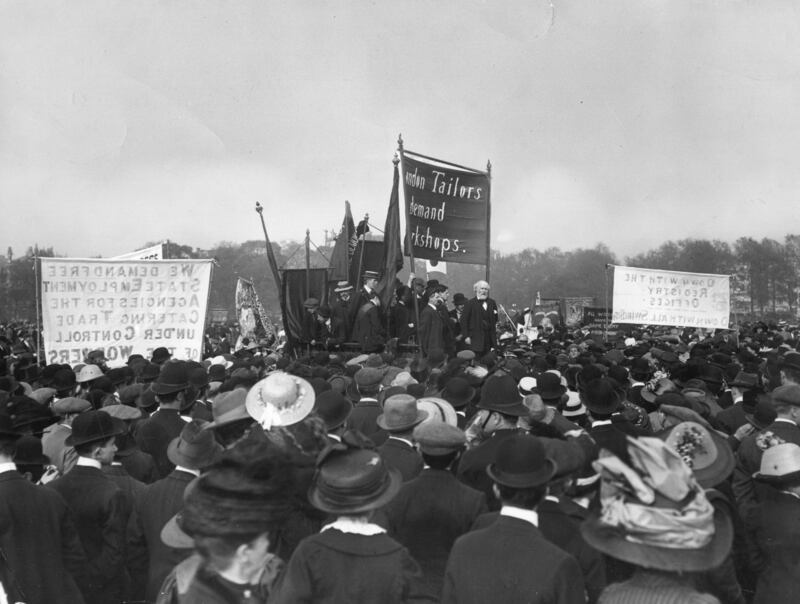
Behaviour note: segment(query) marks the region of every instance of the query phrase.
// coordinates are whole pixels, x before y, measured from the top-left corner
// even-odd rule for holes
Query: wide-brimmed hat
[[[621,402],[620,396],[612,381],[606,378],[598,378],[586,383],[580,393],[580,397],[585,406],[591,411],[603,415],[610,415],[619,409]]]
[[[70,414],[81,413],[92,408],[91,403],[85,399],[74,397],[66,397],[55,401],[52,403],[51,408],[56,415],[63,416]]]
[[[515,380],[509,375],[502,376],[494,376],[488,379],[484,384],[481,390],[479,408],[494,411],[507,415],[520,417],[528,415],[528,409],[523,405],[521,396],[518,390]]]
[[[417,400],[417,408],[428,413],[427,417],[422,423],[434,421],[441,421],[453,426],[458,426],[458,415],[454,407],[448,402],[442,398],[430,396],[432,397],[422,397]]]
[[[417,401],[413,396],[406,394],[397,394],[386,399],[383,409],[383,413],[378,416],[376,420],[377,425],[383,429],[390,432],[403,432],[409,430],[426,419],[429,414],[425,411],[418,409],[417,405]]]
[[[87,411],[79,415],[73,420],[71,434],[66,438],[65,443],[70,446],[76,447],[80,445],[107,440],[122,433],[119,426],[109,414],[101,411]]]
[[[452,377],[447,382],[441,392],[441,397],[452,405],[456,409],[464,407],[473,400],[476,390],[466,379],[459,377]]]
[[[28,428],[26,429],[34,434],[42,432],[48,426],[57,421],[57,416],[47,407],[42,406],[33,399],[24,395],[17,395],[12,397],[6,404],[4,411],[12,418],[13,424],[16,429]]]
[[[725,439],[715,431],[711,430],[696,422],[686,421],[673,426],[667,431],[659,435],[671,449],[675,451],[692,470],[699,484],[705,488],[711,488],[723,482],[733,471],[735,464],[735,460],[733,452]]]
[[[800,481],[800,446],[794,443],[782,443],[768,448],[763,452],[759,471],[753,474],[753,478],[762,482],[778,485]]]
[[[201,419],[194,419],[184,426],[180,435],[171,441],[167,449],[167,457],[174,465],[198,470],[210,466],[222,452],[222,447],[215,440],[212,432],[204,429],[208,422]]]
[[[188,364],[182,361],[176,361],[172,362],[166,362],[162,365],[158,376],[155,381],[151,384],[151,390],[157,395],[164,395],[179,392],[189,388],[189,368]]]
[[[328,431],[333,430],[343,425],[352,411],[353,405],[341,392],[331,389],[320,394],[315,400],[313,410],[324,421]]]
[[[540,439],[529,434],[519,433],[506,438],[498,447],[496,455],[496,461],[486,468],[486,472],[494,482],[504,486],[521,489],[544,485],[553,477],[556,471],[555,463],[547,456],[544,445]]]
[[[777,413],[768,395],[761,395],[758,398],[754,408],[751,413],[745,412],[745,416],[750,424],[758,430],[764,430],[776,420]]]
[[[345,445],[334,445],[322,453],[318,461],[318,467],[313,484],[309,491],[309,500],[316,509],[333,514],[356,514],[383,507],[387,503],[396,495],[402,485],[402,476],[399,471],[386,465],[378,452],[368,449],[350,448]]]
[[[581,531],[587,543],[603,553],[640,567],[676,572],[702,571],[718,567],[730,553],[733,537],[731,520],[724,506],[714,506],[696,480],[691,470],[673,449],[655,437],[628,438],[629,465],[613,454],[600,458],[592,464],[602,477],[600,491],[601,511],[584,522]]]
[[[87,364],[82,367],[76,376],[76,381],[81,384],[103,377],[103,372],[97,365]]]
[[[302,420],[310,413],[314,405],[315,397],[315,391],[307,380],[291,374],[277,371],[272,373],[254,385],[246,395],[246,408],[251,417],[266,429],[274,425],[289,426]]]
[[[244,419],[252,419],[248,412],[246,405],[247,390],[243,388],[235,388],[234,390],[222,393],[216,397],[212,406],[212,411],[213,421],[206,425],[204,429],[214,429]]]

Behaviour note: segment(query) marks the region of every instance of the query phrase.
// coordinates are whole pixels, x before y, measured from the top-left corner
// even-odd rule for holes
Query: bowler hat
[[[276,371],[255,384],[248,392],[246,398],[246,408],[250,416],[266,428],[273,425],[279,425],[286,426],[294,424],[305,418],[312,410],[315,399],[315,393],[310,383],[304,379],[294,375],[282,372]]]
[[[142,383],[148,383],[153,381],[159,377],[160,372],[161,368],[159,364],[148,362],[140,369],[139,378]]]
[[[496,461],[488,466],[486,470],[488,475],[495,483],[505,486],[519,489],[536,487],[546,484],[554,475],[556,471],[555,463],[547,457],[544,445],[539,438],[526,434],[514,434],[506,439],[497,447]]]
[[[452,405],[456,409],[462,408],[472,401],[475,395],[476,389],[470,385],[466,379],[459,377],[453,377],[447,381],[441,393],[441,397]]]
[[[456,306],[465,305],[467,301],[467,299],[464,294],[459,292],[454,295],[453,300],[453,304]]]
[[[31,398],[24,395],[12,396],[5,408],[5,412],[9,414],[12,419],[15,428],[25,428],[34,433],[42,432],[46,427],[56,422],[57,418],[49,408],[41,405]]]
[[[547,401],[556,400],[560,400],[563,394],[565,394],[567,389],[561,384],[561,380],[559,376],[550,372],[543,372],[537,379],[536,389],[543,400]]]
[[[80,445],[107,440],[121,433],[119,427],[115,425],[114,419],[107,413],[100,411],[88,411],[77,416],[72,424],[72,431],[65,441],[67,445],[76,447]]]
[[[108,370],[107,376],[113,385],[117,386],[125,382],[128,378],[127,368],[120,367]]]
[[[182,361],[175,361],[173,362],[167,362],[162,365],[158,376],[155,381],[151,384],[151,390],[157,395],[165,395],[180,392],[187,389],[189,385],[189,369],[187,364]]]
[[[197,470],[210,466],[222,452],[222,448],[215,440],[212,432],[203,428],[209,423],[201,419],[194,419],[184,426],[180,435],[171,441],[167,449],[167,457],[175,465]]]
[[[593,380],[586,384],[580,395],[582,401],[589,411],[604,415],[610,415],[617,411],[621,402],[619,395],[611,380],[604,378],[599,378]]]
[[[779,368],[784,368],[796,370],[800,371],[800,353],[796,352],[787,352],[779,362]]]
[[[502,376],[493,376],[486,381],[482,388],[478,407],[511,416],[524,416],[528,415],[528,410],[522,403],[522,398],[518,391],[516,383],[512,377],[508,375]]]
[[[764,430],[775,421],[777,414],[771,401],[767,395],[759,397],[751,413],[745,412],[745,416],[750,424],[758,430]]]
[[[352,411],[353,405],[341,392],[332,389],[322,393],[316,397],[313,410],[325,423],[328,431],[334,430],[344,424]]]
[[[418,409],[416,400],[413,396],[406,394],[397,394],[386,399],[383,409],[383,413],[378,416],[376,420],[377,425],[388,432],[401,432],[409,430],[427,418],[428,412]]]
[[[749,373],[741,371],[736,374],[734,379],[729,384],[729,386],[734,386],[743,389],[755,389],[760,388],[760,384],[759,375],[756,373]]]
[[[11,417],[8,413],[2,412],[0,415],[0,439],[5,440],[15,440],[20,438],[23,434],[16,430]]]
[[[309,500],[316,509],[333,514],[356,514],[383,507],[387,503],[396,495],[402,485],[402,476],[398,470],[388,467],[377,451],[366,449],[349,448],[344,445],[335,445],[322,453],[318,462],[318,468],[313,485],[309,491]]]
[[[152,362],[159,365],[169,360],[172,356],[168,349],[165,347],[158,347],[153,350],[151,358]]]
[[[16,441],[16,448],[14,456],[14,462],[18,465],[46,465],[50,463],[50,459],[43,454],[42,440],[33,435],[24,435]]]

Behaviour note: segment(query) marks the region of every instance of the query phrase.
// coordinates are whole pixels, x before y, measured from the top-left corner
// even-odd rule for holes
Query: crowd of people
[[[582,329],[543,331],[537,339],[497,338],[498,312],[487,282],[479,281],[470,300],[457,293],[451,310],[446,285],[414,282],[399,294],[390,333],[374,291],[377,276],[367,273],[360,291],[343,282],[337,285],[338,302],[325,311],[309,300],[308,346],[292,355],[251,345],[211,350],[203,361],[176,360],[165,347],[128,358],[124,366],[108,367],[102,350],[90,351],[80,366],[41,363],[28,330],[6,330],[0,350],[0,602],[115,604],[121,603],[472,602],[593,603],[788,603],[800,600],[800,339],[796,327],[756,322],[710,333],[689,329],[636,326],[603,343]],[[404,338],[420,348],[393,346],[391,340]]]

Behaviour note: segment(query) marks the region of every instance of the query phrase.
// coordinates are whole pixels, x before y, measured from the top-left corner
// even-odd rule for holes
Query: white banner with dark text
[[[730,310],[730,275],[704,274],[615,266],[612,317],[613,323],[623,323],[728,329]]]
[[[212,260],[118,260],[41,258],[41,291],[44,345],[47,363],[82,363],[87,352],[98,349],[103,350],[111,367],[124,365],[130,355],[137,353],[149,358],[156,347],[166,347],[174,358],[201,361],[204,327],[212,268]]]

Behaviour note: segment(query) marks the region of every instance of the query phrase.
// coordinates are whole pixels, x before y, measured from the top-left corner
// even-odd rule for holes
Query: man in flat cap
[[[455,540],[468,531],[477,517],[488,510],[485,497],[482,493],[459,482],[450,471],[466,445],[465,432],[436,418],[422,423],[414,429],[413,437],[419,447],[425,467],[417,477],[405,483],[398,494],[381,512],[380,523],[387,528],[389,535],[408,548],[413,558],[424,568],[423,585],[425,592],[433,598],[438,598],[441,592],[447,558]]]
[[[376,444],[382,444],[387,438],[387,433],[378,426],[376,421],[381,412],[381,408],[377,398],[385,372],[381,369],[373,367],[364,367],[356,372],[354,379],[360,397],[347,421],[348,426],[352,429],[357,430],[369,438]]]
[[[72,447],[67,446],[65,442],[72,431],[72,423],[79,414],[91,409],[92,405],[89,401],[75,397],[57,399],[51,406],[54,413],[60,417],[59,421],[45,429],[42,438],[43,453],[48,457],[62,475],[69,471],[74,465],[77,460],[77,455]]]

